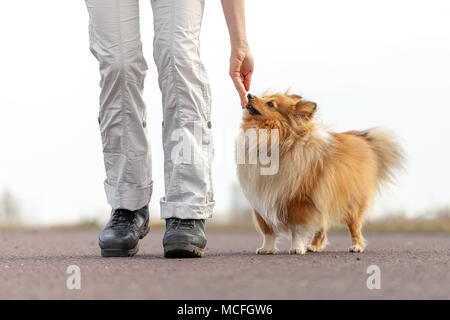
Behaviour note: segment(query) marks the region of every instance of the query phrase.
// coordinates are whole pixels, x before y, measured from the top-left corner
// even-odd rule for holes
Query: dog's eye
[[[272,107],[274,107],[274,105],[272,101],[268,101],[270,102],[267,102],[267,106]]]

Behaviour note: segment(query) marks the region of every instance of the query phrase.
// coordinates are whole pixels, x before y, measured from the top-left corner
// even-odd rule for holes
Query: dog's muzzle
[[[261,113],[252,106],[249,103],[248,105],[247,103],[246,108],[250,115],[261,115]]]

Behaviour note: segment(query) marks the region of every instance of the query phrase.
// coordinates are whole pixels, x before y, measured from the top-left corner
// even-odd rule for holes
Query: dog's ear
[[[301,100],[302,98],[302,96],[295,94],[287,94],[287,96],[295,100]]]
[[[301,99],[299,100],[298,100],[295,106],[295,116],[299,118],[307,120],[311,119],[314,115],[317,109],[317,104],[313,102]]]

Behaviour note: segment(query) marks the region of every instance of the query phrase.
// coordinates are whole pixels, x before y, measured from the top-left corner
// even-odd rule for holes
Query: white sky
[[[450,1],[427,0],[417,1],[390,0],[366,1],[333,0],[299,1],[247,0],[248,37],[256,62],[252,92],[257,94],[267,89],[291,90],[319,103],[321,120],[336,130],[361,129],[381,125],[391,128],[401,137],[409,159],[407,173],[400,175],[397,186],[386,189],[383,197],[378,199],[370,215],[374,217],[397,209],[413,216],[429,207],[450,206],[450,152],[449,148],[450,94]],[[88,49],[88,16],[84,1],[4,1],[0,13],[1,47],[0,56],[0,189],[9,188],[20,201],[24,222],[41,224],[75,222],[88,217],[107,216],[109,212],[103,189],[104,173],[100,137],[97,123],[99,84],[98,64]],[[229,44],[219,0],[206,0],[201,53],[211,81],[213,100],[213,129],[215,136],[216,156],[213,173],[218,217],[230,209],[232,184],[236,183],[233,159],[233,144],[240,121],[241,113],[237,95],[228,76]],[[159,215],[158,203],[163,191],[161,134],[161,105],[156,70],[152,60],[152,21],[150,0],[141,1],[141,30],[145,56],[149,65],[145,94],[148,111],[148,121],[153,150],[154,192],[151,206],[154,217]]]

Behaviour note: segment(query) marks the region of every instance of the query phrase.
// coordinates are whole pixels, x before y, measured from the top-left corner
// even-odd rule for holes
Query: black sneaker
[[[166,219],[166,231],[163,239],[164,255],[167,258],[194,258],[203,256],[207,241],[204,230],[205,228],[205,220],[169,218],[170,219]]]
[[[122,209],[113,210],[110,219],[100,234],[99,241],[99,245],[101,249],[101,255],[104,257],[123,257],[134,256],[138,251],[138,241],[147,235],[149,231],[149,214],[148,207],[146,206],[138,210],[134,211]]]

